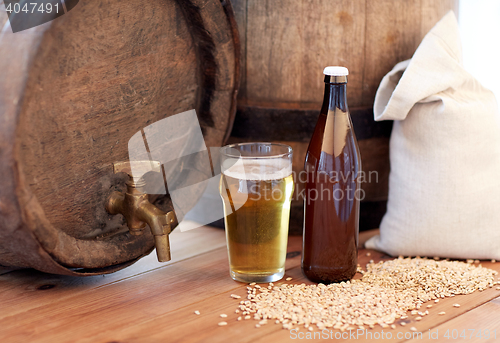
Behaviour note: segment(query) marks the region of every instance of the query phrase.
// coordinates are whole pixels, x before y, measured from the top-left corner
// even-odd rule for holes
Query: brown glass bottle
[[[315,282],[329,283],[349,280],[354,276],[357,266],[357,249],[359,226],[360,177],[361,165],[359,149],[354,133],[346,99],[347,69],[340,67],[326,67],[325,72],[325,91],[323,103],[316,127],[309,145],[305,161],[305,169],[307,180],[305,192],[303,245],[302,258],[302,269],[307,278]]]

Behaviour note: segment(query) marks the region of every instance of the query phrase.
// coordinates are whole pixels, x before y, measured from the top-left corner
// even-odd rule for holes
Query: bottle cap
[[[336,66],[329,66],[325,68],[324,69],[323,73],[326,75],[331,76],[347,76],[349,73],[347,68],[346,67]]]

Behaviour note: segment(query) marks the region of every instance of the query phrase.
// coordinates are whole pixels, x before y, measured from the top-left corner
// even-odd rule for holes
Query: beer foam
[[[263,159],[229,159],[224,162],[222,168],[223,174],[230,177],[243,180],[275,180],[282,179],[292,174],[292,167],[291,163],[288,159],[276,158],[267,160]]]

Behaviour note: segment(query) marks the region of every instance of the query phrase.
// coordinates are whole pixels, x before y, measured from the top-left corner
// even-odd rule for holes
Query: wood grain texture
[[[328,65],[344,65],[350,69],[348,103],[352,106],[373,106],[375,92],[382,78],[397,63],[411,57],[421,40],[431,27],[451,9],[458,13],[458,0],[441,0],[437,1],[425,0],[362,0],[358,1],[338,0],[267,0],[255,1],[235,0],[236,17],[240,30],[240,37],[245,40],[245,47],[242,51],[245,69],[240,97],[240,101],[260,104],[272,102],[305,103],[321,104],[323,89],[322,69]]]
[[[365,66],[363,82],[363,101],[369,101],[373,103],[376,91],[383,76],[393,68],[396,63],[411,58],[422,38],[420,28],[420,0],[403,1],[382,0],[378,1],[366,1],[367,7],[365,53]]]
[[[301,88],[300,77],[303,46],[302,33],[302,1],[291,2],[287,0],[263,0],[261,1],[249,1],[247,7],[247,24],[246,43],[247,47],[246,66],[246,88],[247,96],[257,99],[267,99],[271,96],[273,100],[282,101],[293,99],[297,99]]]
[[[441,0],[437,1],[433,0],[421,0],[421,37],[424,37],[432,28],[448,11],[452,10],[458,19],[459,13],[459,1],[451,0]]]
[[[484,342],[497,342],[500,338],[500,322],[498,319],[498,314],[500,310],[500,296],[480,306],[476,307],[465,313],[458,315],[455,313],[452,314],[453,318],[446,322],[431,328],[430,331],[423,332],[423,338],[428,341],[430,333],[434,337],[438,337],[441,341],[448,340],[452,340]],[[412,339],[407,343],[414,343],[418,341],[422,342],[422,340]],[[456,312],[452,310],[451,312]]]
[[[84,278],[79,278],[57,275],[50,275],[31,270],[23,270],[11,271],[12,276],[6,275],[0,276],[0,321],[11,316],[40,308],[63,299],[81,295],[85,292],[110,284],[123,281],[129,278],[176,263],[200,254],[226,246],[225,238],[219,229],[205,227],[184,232],[174,231],[170,236],[172,260],[166,263],[159,263],[154,253],[150,254],[130,267],[110,275],[102,276],[92,276]]]
[[[220,146],[230,131],[236,106],[239,66],[239,42],[230,3],[213,0],[168,1],[154,2],[140,1],[124,3],[108,0],[103,2],[80,1],[73,10],[51,22],[19,33],[2,32],[0,48],[0,66],[4,72],[0,76],[0,154],[1,166],[0,223],[0,264],[35,268],[54,273],[77,274],[64,267],[85,268],[83,275],[90,273],[89,268],[107,268],[112,265],[122,266],[150,252],[154,244],[151,235],[133,236],[128,234],[121,218],[107,215],[103,203],[113,189],[124,190],[123,177],[112,175],[111,163],[128,159],[127,143],[131,136],[146,126],[167,117],[193,108],[197,110],[207,146]],[[168,207],[169,201],[158,198],[157,205]],[[197,198],[186,199],[195,205]]]
[[[237,316],[234,312],[240,300],[231,299],[230,294],[246,295],[246,284],[232,281],[229,276],[227,254],[224,244],[225,236],[223,230],[209,229],[189,230],[190,238],[179,240],[184,233],[178,233],[175,237],[175,262],[157,269],[155,264],[143,266],[131,272],[133,268],[144,262],[144,258],[135,266],[111,275],[85,278],[76,278],[43,274],[29,275],[24,271],[16,271],[0,276],[0,335],[6,342],[160,342],[289,342],[291,333],[272,322],[257,329],[254,320],[236,321]],[[404,336],[412,325],[425,334],[429,329],[440,328],[462,329],[468,323],[493,330],[499,326],[494,313],[498,309],[500,292],[493,288],[465,296],[459,296],[443,299],[429,310],[430,314],[417,322],[411,314],[406,321],[410,323],[403,327],[398,322],[396,330],[389,329],[395,342],[407,341]],[[293,277],[291,281],[281,281],[274,283],[311,284],[301,273],[300,266],[301,237],[290,237],[285,277]],[[360,249],[358,262],[363,266],[372,258],[375,262],[392,258],[372,250]],[[483,262],[483,266],[500,271],[500,263]],[[377,231],[360,233],[360,242],[364,242]],[[216,324],[224,319],[229,324],[222,328]],[[209,241],[215,243],[211,249],[205,250]],[[379,333],[383,330],[377,327],[369,333]],[[179,258],[179,253],[183,255],[183,248],[191,251]],[[360,336],[359,341],[366,342],[372,341]],[[221,319],[220,313],[228,314],[227,318]],[[453,303],[461,303],[459,308],[452,307]],[[397,333],[402,333],[401,340],[396,337]],[[193,311],[200,311],[201,315],[195,315]],[[437,315],[444,310],[446,315]],[[350,339],[337,339],[344,342]],[[482,340],[469,340],[476,343]]]
[[[235,15],[235,19],[237,23],[239,33],[240,49],[240,86],[238,90],[238,96],[240,99],[246,97],[246,65],[247,43],[247,8],[248,0],[231,0],[232,6],[234,10]]]
[[[10,272],[14,270],[16,270],[16,269],[1,267],[0,268],[0,275],[2,275]]]
[[[303,15],[303,25],[304,33],[302,38],[304,43],[302,54],[301,72],[300,81],[302,87],[299,99],[304,102],[321,103],[323,99],[323,93],[324,85],[322,72],[324,67],[330,65],[338,65],[345,66],[350,70],[349,81],[348,103],[350,107],[360,106],[359,100],[362,96],[365,51],[364,47],[366,27],[366,14],[365,1],[335,0],[316,0],[304,2]],[[283,75],[287,78],[292,75]]]

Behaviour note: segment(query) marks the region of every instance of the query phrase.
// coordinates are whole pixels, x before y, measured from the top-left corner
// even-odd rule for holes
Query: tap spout
[[[158,262],[166,262],[171,259],[169,237],[169,235],[172,230],[172,226],[176,221],[174,212],[172,211],[166,213],[161,210],[146,200],[147,201],[142,202],[137,211],[137,218],[142,221],[148,224],[154,237]]]
[[[129,189],[125,194],[117,191],[113,192],[108,199],[106,206],[107,211],[111,214],[122,214],[125,218],[131,234],[136,235],[141,235],[145,228],[146,224],[149,226],[154,237],[157,256],[159,262],[166,262],[171,259],[169,239],[169,235],[176,221],[175,213],[172,210],[166,213],[161,210],[149,202],[147,195],[137,192],[133,189]]]

